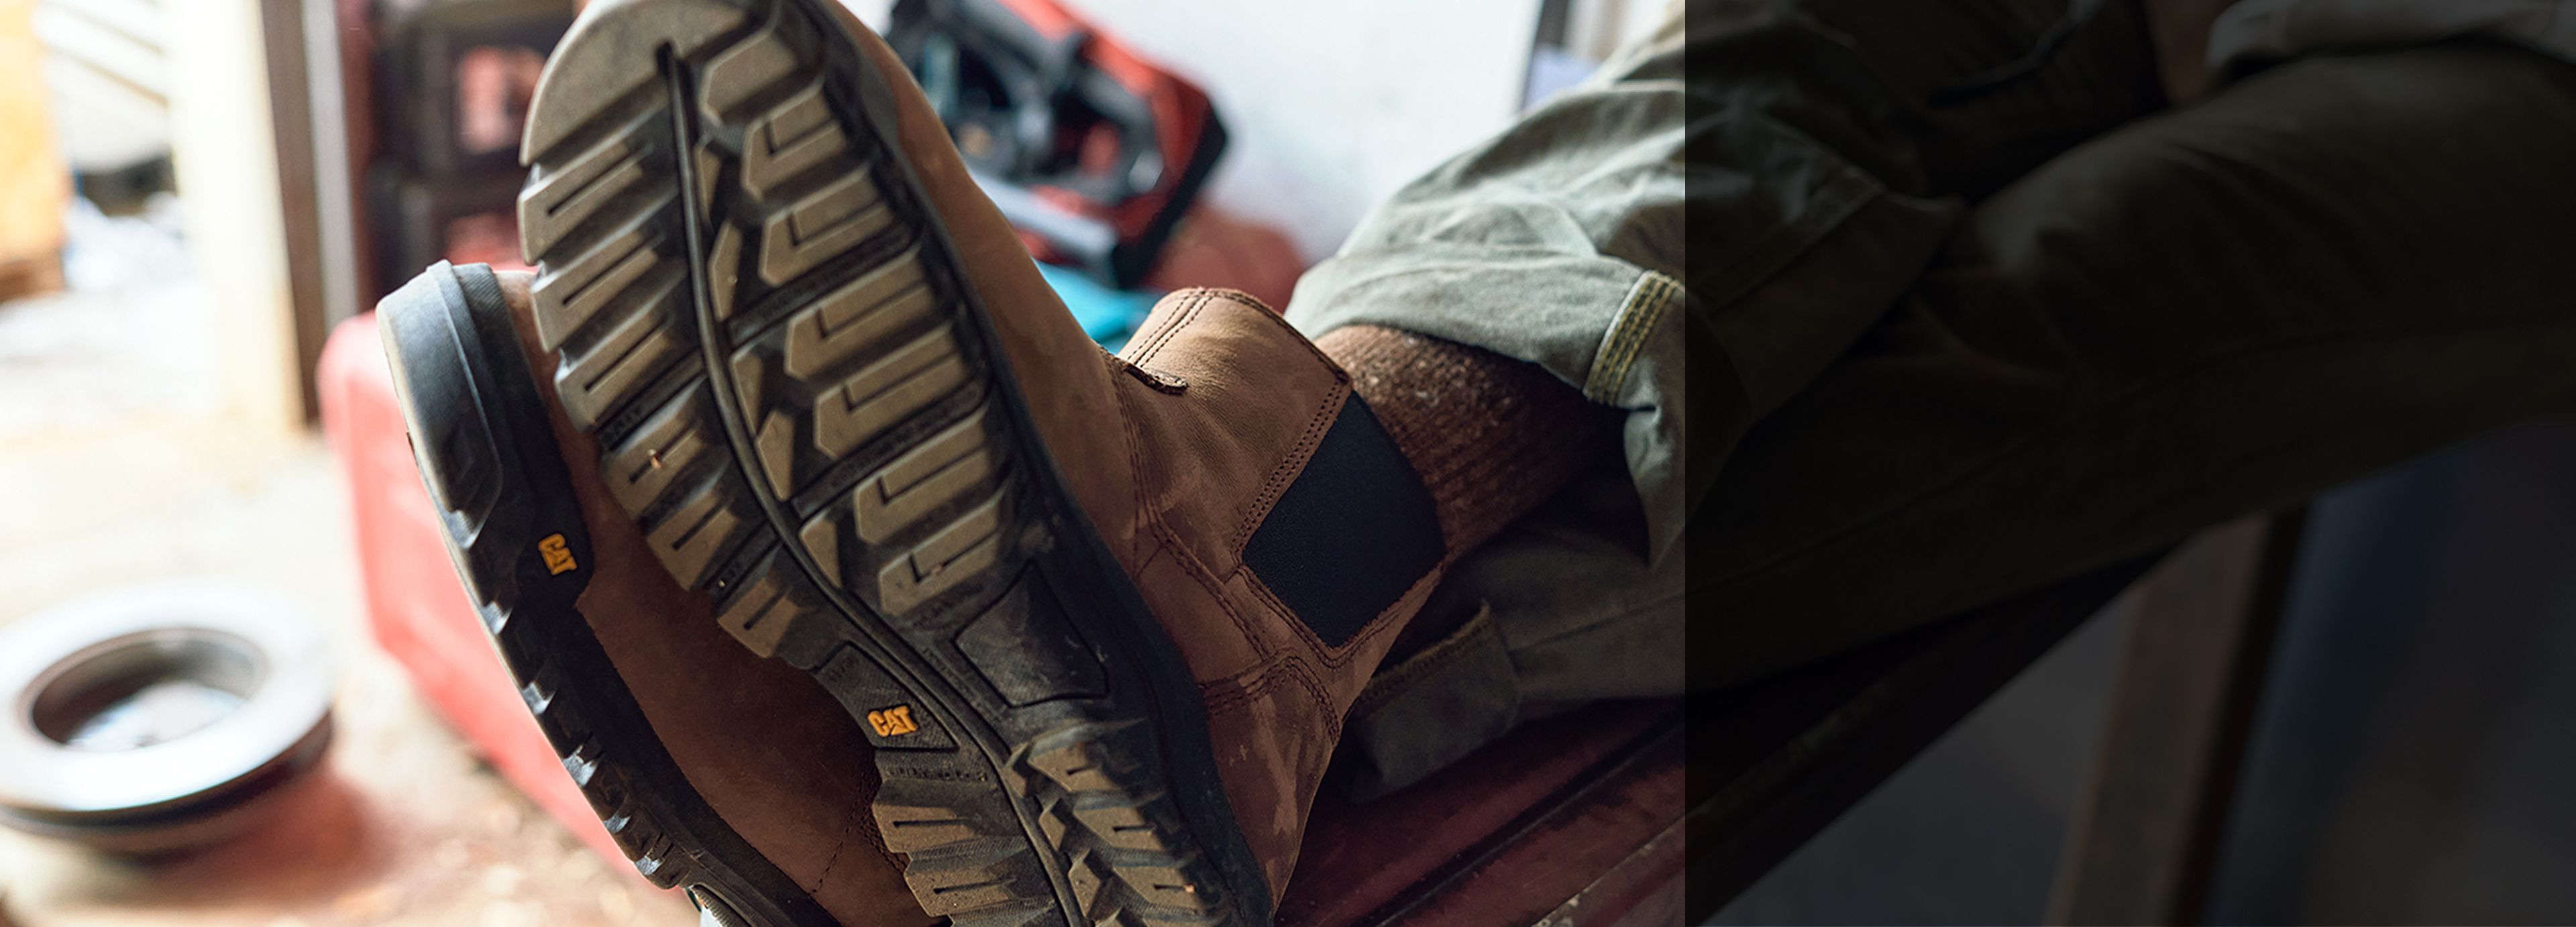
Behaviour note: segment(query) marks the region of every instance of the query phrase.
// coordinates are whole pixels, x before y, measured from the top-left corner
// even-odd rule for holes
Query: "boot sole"
[[[605,483],[680,584],[713,596],[719,623],[748,649],[809,671],[863,726],[880,770],[875,812],[888,849],[907,855],[906,879],[924,909],[962,924],[1267,923],[1270,894],[1222,792],[1197,688],[1180,657],[1081,511],[1043,448],[949,237],[896,143],[893,96],[835,20],[812,0],[628,0],[594,4],[554,53],[532,105],[520,223],[524,253],[538,267],[535,318],[566,416],[598,440]]]
[[[378,318],[411,441],[456,567],[527,708],[620,849],[655,886],[680,887],[717,923],[828,925],[834,920],[716,815],[669,757],[575,604],[591,578],[592,548],[543,402],[520,349],[497,280],[486,265],[453,268],[442,261],[384,300]]]

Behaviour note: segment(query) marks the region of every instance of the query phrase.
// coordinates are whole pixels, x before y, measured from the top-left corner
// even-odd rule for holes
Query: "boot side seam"
[[[1353,393],[1347,377],[1341,377],[1334,390],[1311,417],[1306,429],[1285,457],[1276,464],[1229,537],[1228,550],[1240,562],[1243,551],[1258,527],[1265,519],[1280,497],[1305,467]]]
[[[1285,657],[1264,660],[1257,666],[1240,673],[1201,685],[1202,698],[1207,710],[1211,715],[1230,710],[1268,691],[1275,675],[1281,672]]]
[[[1349,715],[1360,716],[1374,712],[1399,695],[1413,682],[1423,677],[1437,675],[1439,671],[1476,652],[1471,645],[1477,637],[1499,637],[1493,629],[1492,608],[1482,603],[1473,617],[1420,653],[1385,666],[1370,678],[1349,710]]]
[[[1335,710],[1329,692],[1314,678],[1302,656],[1284,653],[1248,674],[1251,678],[1247,680],[1240,676],[1218,681],[1202,687],[1205,709],[1211,717],[1237,709],[1273,692],[1283,680],[1295,683],[1317,710],[1328,742],[1338,742],[1343,725],[1340,712]]]
[[[1139,341],[1131,341],[1130,349],[1135,355],[1128,361],[1141,366],[1150,362],[1186,324],[1197,316],[1213,296],[1213,290],[1199,290],[1190,293],[1188,301],[1179,307],[1146,337]]]
[[[1142,450],[1145,444],[1141,421],[1127,392],[1112,378],[1110,392],[1117,409],[1129,468],[1128,479],[1132,501],[1138,520],[1138,535],[1149,535],[1159,515],[1150,507]],[[1128,541],[1130,548],[1122,553],[1135,556],[1134,545],[1141,543],[1141,539],[1131,537]],[[1137,572],[1142,573],[1141,561]]]
[[[1418,612],[1420,603],[1417,599],[1446,572],[1445,562],[1416,580],[1404,593],[1381,610],[1339,647],[1328,645],[1253,572],[1247,568],[1237,568],[1256,598],[1288,619],[1284,622],[1322,665],[1330,669],[1340,669],[1369,642],[1390,632],[1389,628],[1400,628],[1402,623],[1392,620],[1396,614]]]
[[[1127,444],[1132,490],[1140,535],[1157,549],[1139,563],[1138,572],[1155,558],[1168,558],[1225,612],[1239,635],[1251,644],[1258,659],[1267,660],[1274,651],[1227,598],[1213,571],[1197,558],[1150,504],[1142,452],[1144,445],[1141,417],[1135,414],[1127,390],[1114,388],[1112,392],[1118,407]]]
[[[1239,636],[1251,644],[1258,660],[1266,662],[1274,658],[1276,651],[1265,636],[1258,634],[1253,624],[1230,599],[1214,573],[1191,552],[1178,536],[1158,515],[1147,513],[1139,519],[1145,529],[1155,540],[1161,557],[1169,559],[1205,593],[1228,618]]]
[[[1274,327],[1289,336],[1290,340],[1333,373],[1337,379],[1347,384],[1349,377],[1348,372],[1318,348],[1307,335],[1285,320],[1284,316],[1253,295],[1241,291],[1221,288],[1209,288],[1202,291],[1212,297],[1221,297],[1241,304],[1246,308],[1252,309]]]

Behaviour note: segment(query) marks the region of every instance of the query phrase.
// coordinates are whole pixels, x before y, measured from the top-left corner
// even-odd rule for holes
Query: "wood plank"
[[[1660,736],[1677,729],[1678,701],[1608,703],[1589,712],[1534,722],[1422,783],[1364,805],[1355,805],[1328,790],[1317,798],[1297,868],[1275,918],[1286,927],[1384,922],[1502,850],[1511,839],[1576,801],[1612,771],[1627,767]],[[1663,821],[1643,821],[1623,845],[1610,848],[1535,910],[1545,913],[1679,815],[1678,796]]]
[[[1361,924],[1443,925],[1544,924],[1559,927],[1612,924],[1680,876],[1683,857],[1681,823],[1686,789],[1682,727],[1675,712],[1610,765],[1580,779],[1572,790],[1543,806],[1516,827],[1500,833],[1414,895],[1363,918]]]

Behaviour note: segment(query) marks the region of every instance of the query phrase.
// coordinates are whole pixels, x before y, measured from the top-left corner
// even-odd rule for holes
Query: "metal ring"
[[[189,580],[128,587],[81,598],[0,627],[0,769],[0,824],[114,849],[149,853],[209,839],[231,829],[204,826],[295,778],[317,763],[328,741],[333,673],[325,640],[312,616],[277,595],[225,583]]]

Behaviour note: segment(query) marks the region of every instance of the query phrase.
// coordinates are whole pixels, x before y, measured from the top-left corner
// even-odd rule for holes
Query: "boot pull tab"
[[[1171,395],[1180,395],[1189,387],[1187,380],[1177,375],[1140,366],[1114,354],[1106,355],[1111,364],[1145,385],[1159,392]]]

